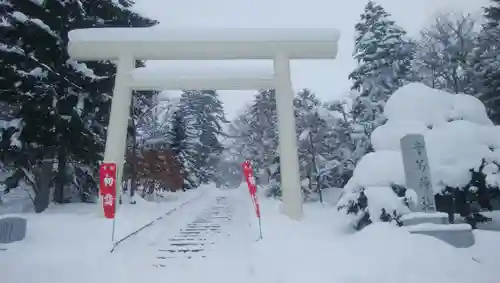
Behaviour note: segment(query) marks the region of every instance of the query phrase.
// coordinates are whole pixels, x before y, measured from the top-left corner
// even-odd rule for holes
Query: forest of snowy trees
[[[484,18],[475,18],[470,15],[451,13],[442,14],[422,30],[420,36],[412,38],[392,20],[390,14],[373,1],[369,1],[356,26],[355,48],[353,56],[359,65],[348,75],[353,84],[350,93],[338,100],[320,101],[311,90],[303,90],[297,94],[296,101],[297,132],[299,140],[299,155],[304,196],[306,200],[316,200],[324,188],[345,187],[362,157],[375,150],[370,138],[374,130],[386,123],[387,119],[383,112],[386,103],[395,91],[410,83],[422,83],[431,88],[454,94],[464,94],[479,98],[484,104],[493,124],[499,124],[497,92],[499,39],[500,1],[492,1],[492,6],[484,9]],[[237,163],[246,158],[252,159],[259,173],[261,183],[269,182],[269,195],[280,196],[275,104],[272,90],[258,92],[252,105],[248,106],[245,112],[232,122],[229,132],[234,139],[227,158]],[[458,213],[472,224],[487,219],[472,209],[474,201],[483,209],[491,209],[490,199],[498,198],[498,186],[488,179],[484,162],[481,166],[468,168],[464,177],[468,182],[457,187],[447,186],[442,195],[445,201],[440,201],[438,209],[451,213]],[[367,200],[362,190],[350,203],[339,203],[339,209],[353,215],[367,209]],[[391,184],[395,197],[404,198],[404,189],[398,184]],[[379,215],[384,222],[396,219],[401,215],[390,215],[393,211]],[[445,200],[451,195],[453,205],[447,205]],[[372,219],[367,218],[358,228],[370,223]],[[275,127],[258,127],[263,124]],[[467,120],[465,116],[455,118]],[[473,131],[465,134],[474,135]]]
[[[132,0],[0,0],[0,154],[3,194],[9,194],[16,190],[29,190],[36,205],[38,195],[53,190],[53,201],[60,203],[80,201],[93,202],[97,192],[97,172],[103,153],[115,68],[112,62],[104,61],[84,64],[70,60],[67,52],[68,32],[73,29],[95,27],[149,27],[159,23],[131,11]],[[322,101],[308,88],[296,93],[295,105],[300,167],[304,196],[307,201],[319,200],[321,190],[334,187],[340,188],[346,185],[361,157],[374,150],[370,140],[371,133],[387,121],[382,111],[388,99],[398,88],[412,82],[420,82],[430,87],[452,93],[463,93],[476,96],[484,103],[493,122],[500,123],[500,101],[496,96],[500,86],[500,25],[500,0],[491,0],[491,6],[485,8],[483,17],[459,14],[441,14],[422,31],[419,37],[410,38],[383,7],[372,1],[368,2],[355,28],[356,32],[354,56],[358,66],[348,75],[353,87],[339,99]],[[156,105],[157,91],[135,92],[129,127],[129,148],[141,147],[141,140],[151,137],[163,137],[181,166],[185,189],[197,188],[200,184],[213,182],[221,186],[233,187],[242,183],[240,165],[243,160],[252,159],[259,184],[268,185],[267,195],[280,197],[280,177],[275,90],[258,90],[252,103],[244,108],[239,116],[228,122],[216,90],[184,90],[179,98],[169,98],[161,107]]]

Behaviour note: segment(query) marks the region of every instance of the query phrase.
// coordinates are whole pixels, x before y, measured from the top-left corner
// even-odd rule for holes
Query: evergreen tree
[[[257,183],[262,185],[269,184],[271,188],[271,195],[278,196],[280,192],[278,145],[277,121],[275,91],[273,90],[261,90],[256,94],[252,103],[244,108],[241,115],[234,119],[228,128],[226,136],[230,141],[231,147],[228,149],[235,158],[233,162],[238,163],[241,167],[241,162],[251,159]]]
[[[257,145],[253,144],[252,134],[253,132],[251,126],[252,121],[251,108],[248,104],[243,110],[241,114],[231,121],[228,127],[226,137],[231,140],[231,145],[228,149],[233,155],[233,156],[237,157],[236,161],[240,163],[246,160],[253,160],[254,158],[253,153],[258,152]]]
[[[251,118],[249,126],[248,144],[253,146],[248,151],[250,158],[253,162],[253,167],[260,183],[261,174],[271,179],[272,172],[278,170],[279,163],[275,160],[279,156],[278,149],[278,134],[277,123],[276,100],[275,90],[260,90],[255,97],[254,101],[250,109],[250,114]],[[279,188],[280,181],[276,176],[272,179]]]
[[[331,129],[322,141],[327,145],[329,153],[326,158],[327,161],[324,167],[320,172],[321,184],[326,187],[343,187],[352,175],[354,166],[365,152],[365,143],[369,143],[369,139],[365,133],[360,134],[356,132],[351,113],[348,105],[353,99],[352,94],[357,98],[357,93],[351,91],[350,95],[341,99],[327,103],[324,106],[327,111],[328,116],[323,115],[323,119],[325,119],[327,124]]]
[[[18,151],[19,155],[14,161],[16,168],[23,168],[30,172],[41,160],[57,158],[56,192],[53,198],[60,203],[68,200],[64,193],[65,184],[71,183],[73,178],[67,174],[69,162],[79,163],[94,169],[97,162],[101,157],[104,146],[105,127],[109,110],[109,97],[111,96],[115,69],[111,62],[99,62],[86,64],[78,63],[70,59],[67,53],[68,33],[71,29],[105,26],[150,26],[156,23],[128,10],[132,3],[128,1],[122,1],[118,4],[111,0],[81,1],[71,1],[51,0],[41,1],[18,0],[14,1],[1,1],[0,6],[0,39],[0,100],[15,109],[13,116],[21,120],[23,126],[20,133],[21,144]]]
[[[227,172],[222,174],[223,185],[237,187],[243,180],[243,175],[241,165],[244,160],[253,160],[252,152],[257,152],[255,145],[250,143],[251,130],[250,125],[252,119],[251,114],[250,106],[246,105],[241,112],[241,114],[234,118],[229,124],[226,131],[223,134],[228,145],[223,152],[223,160],[220,165],[220,172]]]
[[[198,124],[201,129],[200,142],[201,148],[201,152],[205,169],[204,176],[202,180],[205,183],[212,181],[216,181],[219,177],[219,173],[217,169],[219,165],[222,152],[224,148],[220,140],[221,139],[222,125],[228,122],[225,116],[223,105],[215,91],[206,90],[200,92],[200,94],[196,96],[196,102],[199,106],[203,106],[202,110],[198,114]]]
[[[486,22],[477,39],[477,46],[474,52],[473,58],[475,63],[474,68],[475,72],[473,82],[476,82],[474,89],[479,98],[485,105],[494,124],[500,124],[500,97],[498,94],[500,90],[500,62],[498,59],[500,55],[500,0],[491,0],[491,6],[484,8],[484,15]]]
[[[177,161],[181,167],[181,172],[184,181],[183,190],[196,188],[199,184],[195,169],[197,169],[194,165],[193,156],[196,152],[195,147],[197,143],[191,143],[192,136],[188,136],[188,129],[183,116],[180,110],[178,110],[174,113],[171,128],[166,137],[170,142],[170,147]]]
[[[251,143],[257,146],[252,154],[255,164],[259,168],[263,168],[272,163],[271,161],[278,155],[277,151],[278,143],[277,117],[276,106],[275,90],[262,90],[256,95],[250,111],[251,117],[250,125],[252,132],[250,137]]]
[[[184,148],[190,148],[190,151],[184,151],[185,161],[191,165],[186,164],[186,170],[189,170],[190,174],[196,176],[197,181],[197,185],[217,180],[217,170],[220,156],[223,150],[223,147],[219,139],[222,131],[222,124],[227,122],[224,112],[223,105],[218,96],[217,92],[210,90],[195,91],[190,90],[182,92],[179,108],[179,113],[184,119],[186,138],[186,145]]]
[[[295,112],[297,132],[299,134],[298,141],[299,162],[300,166],[304,195],[307,198],[316,197],[316,193],[318,193],[320,188],[319,183],[319,176],[320,168],[323,167],[328,153],[330,149],[328,145],[323,142],[329,132],[325,121],[320,113],[321,103],[314,94],[309,89],[304,89],[298,93],[295,99]]]
[[[200,148],[199,137],[200,134],[196,126],[196,121],[192,115],[188,98],[184,95],[180,100],[178,109],[177,109],[172,127],[172,149],[180,163],[184,177],[185,190],[195,188],[201,184],[202,167],[200,169],[200,157],[197,152]]]
[[[355,25],[356,32],[354,57],[358,63],[358,67],[348,75],[353,82],[352,89],[361,92],[355,100],[351,111],[353,121],[352,132],[357,136],[356,149],[357,155],[362,155],[373,150],[369,138],[374,129],[384,123],[385,119],[382,113],[386,101],[393,92],[408,81],[413,79],[411,64],[414,53],[414,44],[405,39],[406,32],[389,19],[390,15],[379,5],[370,0],[365,7],[364,12],[361,16],[361,21]]]
[[[179,113],[180,112],[175,112],[173,121],[170,133],[167,137],[167,139],[171,141],[170,144],[171,149],[176,156],[180,155],[182,148],[182,141],[186,140],[185,126],[183,118]]]
[[[365,7],[364,12],[361,16],[361,21],[355,25],[356,32],[354,57],[358,63],[358,67],[348,76],[353,82],[352,89],[359,90],[361,94],[355,102],[353,109],[354,119],[370,133],[376,127],[383,123],[382,109],[389,96],[399,87],[411,78],[411,61],[413,57],[413,45],[405,39],[406,32],[389,19],[390,15],[379,5],[370,0]]]

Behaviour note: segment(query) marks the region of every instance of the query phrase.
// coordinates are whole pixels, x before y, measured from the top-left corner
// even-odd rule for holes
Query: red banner
[[[260,208],[256,193],[257,192],[257,188],[255,183],[253,174],[253,170],[251,166],[251,162],[248,160],[242,163],[243,171],[244,176],[247,183],[254,207],[257,216],[260,220],[261,215],[260,214]]]
[[[100,194],[103,199],[102,203],[105,217],[112,220],[115,216],[116,204],[115,200],[116,200],[116,163],[103,163],[100,167]]]

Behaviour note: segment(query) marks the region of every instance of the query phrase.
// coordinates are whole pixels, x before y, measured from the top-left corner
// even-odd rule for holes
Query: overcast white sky
[[[137,0],[134,9],[143,14],[159,21],[161,26],[172,28],[264,28],[268,27],[279,28],[336,28],[340,30],[341,34],[338,57],[336,61],[300,61],[292,62],[292,78],[295,89],[310,88],[320,97],[325,100],[336,98],[346,93],[351,85],[347,78],[348,73],[355,67],[355,63],[352,59],[354,27],[368,0]],[[375,2],[380,4],[390,13],[398,24],[407,30],[410,35],[417,35],[422,26],[429,22],[436,13],[445,10],[463,11],[469,13],[481,14],[480,8],[488,4],[489,0],[379,0]],[[249,92],[227,91],[220,93],[229,118],[233,118],[241,110],[244,105],[252,100],[252,96]],[[164,64],[164,61],[148,62],[148,65]]]

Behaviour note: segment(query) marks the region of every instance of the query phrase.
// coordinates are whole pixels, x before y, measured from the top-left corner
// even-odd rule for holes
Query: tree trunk
[[[436,72],[434,68],[432,70],[432,88],[435,89],[436,87]]]
[[[33,166],[32,170],[35,180],[33,185],[35,193],[34,201],[34,209],[36,213],[40,213],[44,211],[49,205],[50,201],[50,187],[52,176],[52,169],[53,165],[52,162],[47,161],[43,161],[39,166]]]
[[[58,166],[55,185],[54,197],[54,201],[57,203],[63,203],[65,202],[64,197],[64,188],[66,181],[66,169],[67,161],[66,150],[63,145],[60,145],[58,149],[58,163],[57,168]]]
[[[138,161],[137,152],[137,135],[136,131],[135,122],[134,124],[132,138],[132,160],[130,161],[131,177],[131,182],[129,190],[130,190],[130,195],[131,203],[135,204],[134,198],[136,189],[137,189],[137,166]]]
[[[136,182],[137,178],[137,170],[138,164],[137,166],[138,161],[137,154],[137,136],[136,117],[134,111],[134,101],[132,101],[130,108],[130,118],[128,127],[132,128],[131,134],[132,142],[132,147],[131,160],[129,160],[130,169],[130,173],[131,183],[129,188],[130,192],[130,203],[135,204],[134,198],[135,192],[137,188]],[[127,138],[128,140],[128,133]]]
[[[320,198],[320,202],[323,203],[323,199],[322,192],[319,182],[319,178],[318,173],[316,159],[315,154],[315,150],[314,146],[311,132],[309,132],[309,138],[311,154],[312,167],[311,174],[310,183],[312,188],[312,180],[314,179],[316,182],[315,186],[316,186],[313,190],[317,192],[318,192]]]

